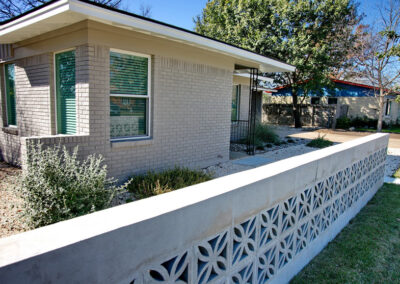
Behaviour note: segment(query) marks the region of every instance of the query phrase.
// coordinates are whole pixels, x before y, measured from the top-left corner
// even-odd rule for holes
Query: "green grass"
[[[382,129],[382,132],[387,133],[400,133],[400,128],[396,127],[397,128],[393,127],[395,128]],[[362,128],[357,128],[354,130],[358,131],[365,132],[376,132],[376,129]]]
[[[333,145],[333,142],[328,140],[323,137],[319,137],[312,140],[308,143],[305,145],[307,146],[315,148],[323,148],[328,147]]]
[[[377,193],[374,197],[360,212],[324,250],[316,257],[290,282],[293,283],[400,283],[400,185],[385,184]]]
[[[136,199],[141,199],[165,193],[199,183],[207,181],[212,179],[212,176],[203,172],[184,168],[174,167],[176,168],[168,170],[161,172],[149,172],[143,175],[133,176],[129,181],[127,186],[127,190],[132,193],[133,193]]]

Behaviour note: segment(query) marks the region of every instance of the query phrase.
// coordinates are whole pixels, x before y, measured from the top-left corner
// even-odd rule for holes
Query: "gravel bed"
[[[385,176],[387,176],[391,177],[394,173],[400,166],[400,149],[394,148],[388,148],[388,152],[385,170]]]
[[[0,238],[23,232],[28,230],[27,226],[24,224],[23,219],[22,211],[23,207],[23,202],[14,189],[16,179],[20,176],[21,170],[17,168],[10,166],[6,163],[0,162]]]
[[[306,146],[303,144],[298,145],[290,145],[279,146],[279,149],[272,150],[268,150],[263,153],[257,154],[257,156],[270,160],[263,165],[275,162],[280,160],[299,155],[314,151],[319,149]],[[213,166],[208,167],[204,169],[205,172],[213,174],[216,178],[239,172],[257,167],[257,166],[240,165],[234,162],[238,160],[230,160],[230,161]]]

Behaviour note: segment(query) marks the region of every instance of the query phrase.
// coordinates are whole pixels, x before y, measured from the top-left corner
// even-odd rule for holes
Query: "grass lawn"
[[[293,279],[291,283],[400,283],[400,185],[385,184],[376,194],[373,198],[360,212],[324,250],[316,257]]]
[[[387,133],[400,133],[400,128],[391,128],[387,129],[382,129],[382,132]],[[376,129],[360,128],[356,128],[355,130],[357,131],[368,132],[376,132]]]

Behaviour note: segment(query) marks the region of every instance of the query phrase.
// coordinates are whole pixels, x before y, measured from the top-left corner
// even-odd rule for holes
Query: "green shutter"
[[[146,96],[148,92],[148,58],[144,57],[133,56],[133,55],[110,52],[110,93],[113,94],[140,95]]]
[[[15,84],[15,68],[14,64],[8,64],[6,65],[5,66],[5,73],[6,93],[7,115],[7,124],[10,125],[17,125],[16,116],[16,105]]]
[[[62,53],[56,54],[56,89],[57,111],[57,125],[59,134],[76,134],[76,109],[75,86],[75,51],[69,51]]]

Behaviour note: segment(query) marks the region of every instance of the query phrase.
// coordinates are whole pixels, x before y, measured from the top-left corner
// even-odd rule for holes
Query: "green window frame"
[[[151,60],[151,56],[136,53],[110,49],[110,137],[111,141],[125,140],[145,138],[150,136],[150,124],[149,120],[150,114],[150,104]]]
[[[7,126],[17,126],[16,107],[16,101],[15,80],[15,65],[13,64],[5,64],[4,69],[5,67],[5,85],[6,99],[7,121]]]
[[[75,50],[70,50],[55,54],[55,71],[56,103],[57,125],[57,134],[76,134],[76,100],[75,87],[76,81]]]
[[[239,120],[240,106],[240,85],[236,85],[233,87],[232,98],[232,102],[231,117],[231,121]]]

